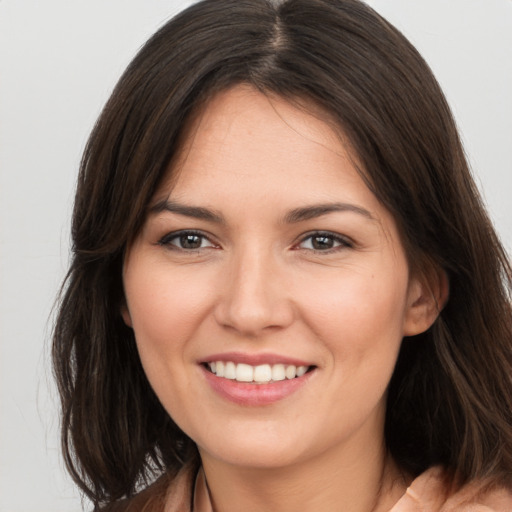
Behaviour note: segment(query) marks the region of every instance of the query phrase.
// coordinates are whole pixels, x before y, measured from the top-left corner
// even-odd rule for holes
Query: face
[[[429,321],[419,313],[423,287],[411,277],[394,220],[365,185],[355,169],[347,148],[326,122],[278,98],[265,96],[247,87],[238,86],[212,99],[190,127],[185,145],[169,172],[175,177],[164,182],[155,195],[145,225],[126,256],[123,275],[126,298],[123,318],[134,330],[142,363],[157,396],[176,423],[198,444],[202,457],[248,467],[281,467],[311,460],[324,454],[360,456],[382,442],[386,391],[403,337],[428,328]]]

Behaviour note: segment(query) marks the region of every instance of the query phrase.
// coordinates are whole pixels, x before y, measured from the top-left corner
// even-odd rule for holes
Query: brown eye
[[[351,247],[352,245],[349,241],[339,235],[331,233],[325,233],[321,232],[310,235],[303,239],[298,248],[323,252],[328,252],[326,251],[347,247]]]
[[[211,247],[215,247],[215,245],[203,234],[191,231],[183,231],[179,232],[170,233],[162,238],[158,243],[163,246],[166,246],[173,249],[184,250],[184,251],[191,250],[191,251]]]
[[[202,237],[198,235],[194,234],[184,234],[179,237],[179,246],[184,249],[197,249],[201,247],[202,241]]]
[[[330,249],[334,247],[335,241],[332,236],[318,235],[320,236],[316,236],[312,237],[311,241],[312,247],[316,250],[321,250]]]

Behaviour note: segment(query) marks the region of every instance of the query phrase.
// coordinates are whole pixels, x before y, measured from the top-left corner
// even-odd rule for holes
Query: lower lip
[[[218,377],[202,366],[202,369],[206,379],[215,392],[216,392],[224,398],[239,405],[254,406],[259,406],[271,404],[281,400],[291,395],[297,391],[308,382],[314,372],[314,370],[308,372],[300,377],[265,384],[245,383],[234,380]]]

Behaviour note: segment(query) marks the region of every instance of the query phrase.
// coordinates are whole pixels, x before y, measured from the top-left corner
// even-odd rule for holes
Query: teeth
[[[285,366],[282,364],[277,364],[272,366],[272,380],[274,381],[278,381],[285,380],[286,377],[285,372]]]
[[[296,373],[297,377],[301,377],[303,375],[307,372],[307,367],[305,366],[299,366],[296,371]]]
[[[265,383],[270,382],[270,381],[272,377],[272,370],[270,365],[266,364],[254,367],[254,381],[258,383]]]
[[[238,364],[236,367],[236,380],[242,382],[252,382],[253,380],[254,370],[252,366],[245,364]]]
[[[260,384],[285,380],[303,376],[307,372],[308,366],[301,366],[278,364],[272,365],[266,364],[255,366],[242,363],[236,364],[230,361],[216,361],[208,363],[210,369],[216,376],[238,381],[239,382],[252,382]]]
[[[288,365],[285,370],[285,375],[287,379],[291,379],[295,378],[296,374],[296,367],[292,365]]]
[[[226,362],[224,370],[224,378],[235,380],[236,378],[236,365],[232,362]]]

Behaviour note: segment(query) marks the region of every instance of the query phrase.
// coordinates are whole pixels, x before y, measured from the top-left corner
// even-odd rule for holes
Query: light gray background
[[[144,40],[172,15],[191,2],[175,0],[0,0],[0,512],[74,512],[82,509],[78,495],[63,469],[59,454],[58,413],[48,360],[51,305],[67,267],[70,211],[78,164],[88,133],[121,72]],[[367,2],[400,28],[426,57],[444,88],[459,124],[472,165],[492,216],[509,252],[512,246],[512,4],[512,0],[375,0]]]

